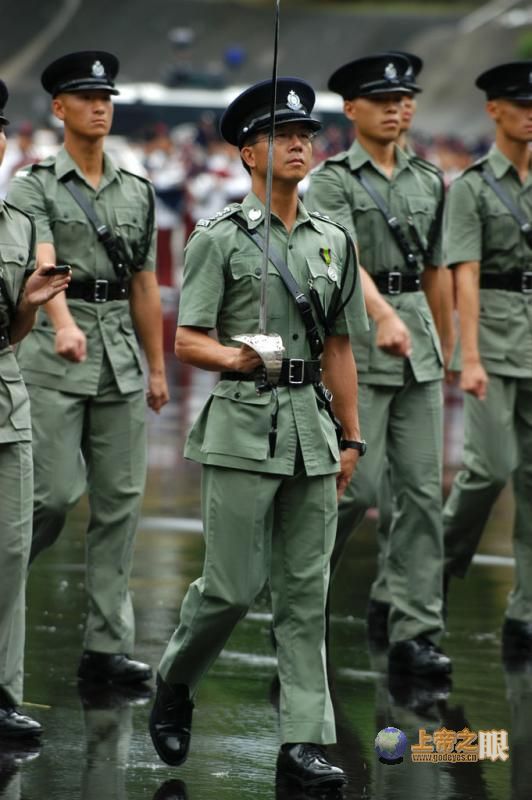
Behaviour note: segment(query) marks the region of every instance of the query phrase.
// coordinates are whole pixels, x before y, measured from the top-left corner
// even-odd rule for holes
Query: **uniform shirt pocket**
[[[31,425],[30,420],[30,403],[28,394],[24,383],[21,376],[14,367],[3,368],[0,377],[0,428],[4,427],[6,424],[10,423],[15,430],[29,429]]]
[[[510,326],[508,308],[504,305],[496,305],[490,296],[486,298],[481,291],[481,299],[479,313],[479,351],[482,358],[487,358],[491,360],[504,360],[506,356],[510,334]]]
[[[205,453],[214,453],[256,460],[263,460],[267,457],[268,437],[271,421],[272,402],[270,393],[257,395],[253,381],[231,381],[221,380],[212,393],[201,450]]]

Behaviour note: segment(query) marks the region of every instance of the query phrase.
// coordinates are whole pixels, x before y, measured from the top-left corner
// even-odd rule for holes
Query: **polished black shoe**
[[[502,630],[502,653],[504,664],[515,662],[525,662],[532,658],[532,623],[519,620],[513,618],[505,617]]]
[[[84,651],[78,669],[78,679],[96,683],[107,683],[130,684],[146,682],[152,678],[152,671],[149,665],[139,661],[135,661],[125,654],[111,654],[92,651]]]
[[[389,672],[428,676],[433,675],[444,675],[452,672],[452,661],[434,644],[426,638],[420,636],[413,639],[398,641],[390,647],[388,659]]]
[[[42,726],[35,720],[28,716],[22,714],[13,706],[6,705],[0,707],[0,739],[20,739],[25,738],[34,739],[42,734]]]
[[[319,787],[338,787],[344,785],[347,781],[347,776],[341,768],[333,765],[327,760],[324,747],[313,743],[291,743],[282,745],[277,758],[277,770],[283,777],[292,779],[304,788]]]
[[[188,796],[186,784],[183,781],[175,779],[171,779],[162,784],[155,793],[152,800],[188,800]]]
[[[389,642],[388,637],[388,618],[390,610],[390,604],[380,601],[370,599],[368,603],[366,616],[367,630],[367,635],[369,643],[376,648],[383,649],[387,648]]]
[[[190,699],[188,687],[183,684],[170,686],[157,674],[157,691],[149,722],[149,729],[154,747],[161,759],[166,763],[172,766],[178,766],[186,760],[190,744],[192,717],[194,705]]]

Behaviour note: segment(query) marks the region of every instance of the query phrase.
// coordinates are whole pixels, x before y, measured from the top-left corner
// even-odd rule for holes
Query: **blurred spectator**
[[[20,123],[15,129],[15,134],[12,138],[8,129],[8,140],[6,152],[3,162],[0,168],[0,198],[5,198],[9,182],[12,176],[22,167],[29,164],[34,163],[39,160],[39,156],[34,145],[34,132],[32,124],[26,121]]]

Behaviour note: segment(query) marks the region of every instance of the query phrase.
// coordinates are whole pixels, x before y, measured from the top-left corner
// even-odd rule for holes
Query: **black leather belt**
[[[9,332],[7,328],[0,327],[0,350],[7,348],[10,344]]]
[[[66,292],[67,299],[81,299],[87,302],[96,303],[103,303],[114,300],[127,300],[129,297],[129,283],[124,283],[114,282],[102,279],[98,279],[93,281],[71,281]]]
[[[382,294],[397,295],[406,292],[412,292],[421,290],[421,283],[419,275],[407,274],[397,271],[392,271],[388,272],[379,272],[374,276],[374,280],[377,287]]]
[[[321,381],[321,371],[320,362],[316,360],[305,361],[304,359],[294,358],[289,359],[283,359],[278,386],[299,386],[318,383]],[[238,381],[239,380],[250,381],[255,380],[255,373],[244,373],[233,371],[221,372],[221,379]]]
[[[485,289],[497,289],[528,294],[532,293],[532,271],[512,270],[504,273],[480,272],[480,288]]]

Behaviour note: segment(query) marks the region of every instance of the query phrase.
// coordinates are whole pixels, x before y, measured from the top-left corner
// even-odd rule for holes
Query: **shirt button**
[[[261,276],[262,272],[263,271],[259,268],[256,268],[255,271],[255,275],[257,276]]]
[[[293,249],[293,245],[290,245],[289,244],[288,249],[291,250]]]
[[[234,396],[236,400],[237,399],[240,399],[241,395],[241,393],[240,392],[236,392]]]
[[[296,334],[293,334],[292,338],[294,341],[299,339],[299,334],[295,333]]]

